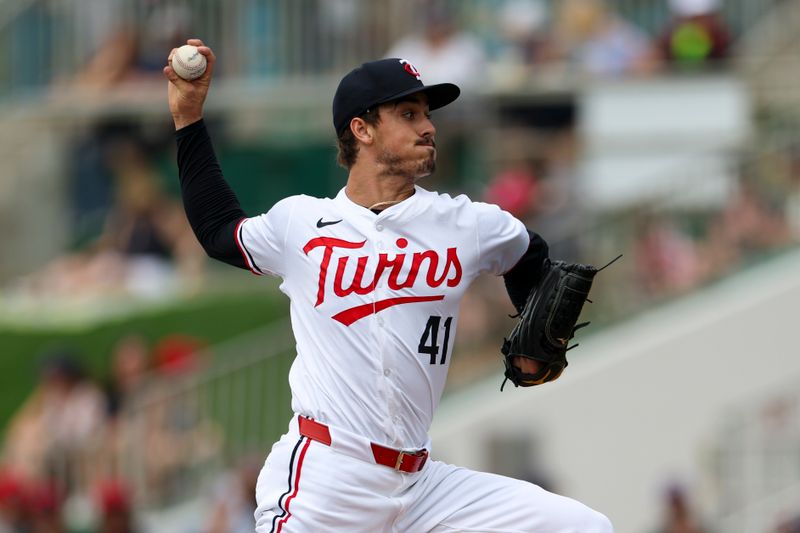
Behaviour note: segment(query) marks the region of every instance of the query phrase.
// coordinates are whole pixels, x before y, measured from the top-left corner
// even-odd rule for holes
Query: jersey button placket
[[[375,289],[375,299],[376,301],[381,299],[381,290],[384,284],[383,281],[383,276],[376,280]],[[376,243],[376,262],[382,253],[385,253],[385,246],[383,240],[378,240]],[[378,325],[382,325],[382,321],[378,321]]]
[[[386,248],[384,240],[381,235],[377,235],[375,242],[375,264],[378,264],[380,255],[386,252]],[[375,281],[375,288],[373,294],[374,295],[373,302],[378,302],[384,297],[383,292],[384,284],[383,275]],[[384,323],[383,318],[378,315],[376,318],[377,326],[382,327]],[[384,225],[376,224],[376,230],[382,231]]]
[[[372,318],[375,326],[374,330],[376,355],[381,362],[382,373],[381,380],[382,381],[381,388],[384,392],[384,395],[388,411],[388,401],[392,394],[388,378],[390,373],[385,359],[386,351],[384,346],[385,342],[384,319],[380,314],[376,313]],[[380,235],[375,235],[373,252],[374,256],[373,261],[377,265],[379,261],[380,254],[384,252],[385,247]],[[375,284],[372,295],[373,304],[375,304],[382,299],[382,282],[379,278]]]
[[[386,391],[385,402],[385,430],[391,438],[396,438],[397,432],[395,419],[396,412],[394,405],[394,393],[391,381],[392,372],[391,367],[392,363],[390,354],[386,350],[385,342],[387,337],[386,332],[386,318],[377,312],[374,318],[376,327],[377,346],[379,351],[378,355],[382,363],[383,385]],[[383,234],[385,227],[381,222],[376,222],[375,229],[378,233],[375,234],[375,245],[376,265],[382,253],[386,253],[386,244],[387,236]],[[373,301],[376,303],[387,297],[384,275],[376,280]]]

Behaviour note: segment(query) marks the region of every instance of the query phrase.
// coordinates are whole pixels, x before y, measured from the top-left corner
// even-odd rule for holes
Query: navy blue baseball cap
[[[419,72],[410,62],[399,58],[389,58],[365,63],[349,72],[340,82],[333,99],[333,123],[338,137],[348,128],[351,120],[376,105],[393,101],[418,92],[424,92],[427,96],[430,110],[438,109],[456,100],[460,93],[459,87],[451,83],[424,85]]]

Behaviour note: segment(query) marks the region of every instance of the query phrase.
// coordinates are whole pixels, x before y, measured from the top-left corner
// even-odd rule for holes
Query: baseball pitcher
[[[254,273],[280,277],[280,288],[288,297],[297,353],[289,374],[294,415],[284,436],[272,447],[259,477],[256,494],[255,530],[260,533],[321,532],[375,533],[472,532],[606,533],[614,530],[606,517],[584,505],[524,481],[452,466],[429,458],[431,444],[427,433],[441,396],[451,359],[460,301],[469,285],[479,274],[503,275],[512,301],[520,312],[544,306],[547,327],[566,319],[551,348],[520,348],[525,342],[506,341],[506,377],[519,387],[555,380],[566,362],[558,362],[572,333],[585,293],[574,301],[547,297],[552,287],[588,292],[592,274],[548,260],[547,244],[518,220],[496,206],[426,190],[417,183],[435,171],[437,147],[430,111],[454,102],[460,91],[454,84],[423,85],[421,73],[408,61],[394,58],[365,63],[343,77],[333,98],[332,111],[340,162],[348,171],[347,183],[332,199],[297,195],[279,201],[264,214],[248,217],[222,175],[202,113],[215,65],[215,54],[198,39],[189,40],[207,59],[207,69],[201,77],[187,82],[166,65],[169,106],[176,129],[178,167],[185,210],[197,237],[209,256]]]

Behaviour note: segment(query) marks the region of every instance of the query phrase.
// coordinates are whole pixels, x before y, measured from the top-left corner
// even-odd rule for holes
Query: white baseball
[[[205,72],[207,65],[206,57],[199,52],[196,46],[188,45],[183,45],[177,49],[173,55],[171,65],[177,75],[186,80],[193,80],[199,77]]]

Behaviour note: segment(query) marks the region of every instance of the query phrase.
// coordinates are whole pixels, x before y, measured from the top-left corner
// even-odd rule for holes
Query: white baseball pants
[[[373,464],[368,446],[359,457],[359,437],[346,439],[347,432],[332,430],[333,440],[330,446],[302,436],[298,433],[297,417],[293,417],[288,432],[273,447],[260,474],[256,491],[257,509],[255,513],[256,533],[321,533],[336,532],[359,533],[613,533],[612,525],[605,516],[572,499],[551,493],[533,484],[502,476],[468,470],[430,459],[421,471],[413,474],[401,473],[383,465]]]

